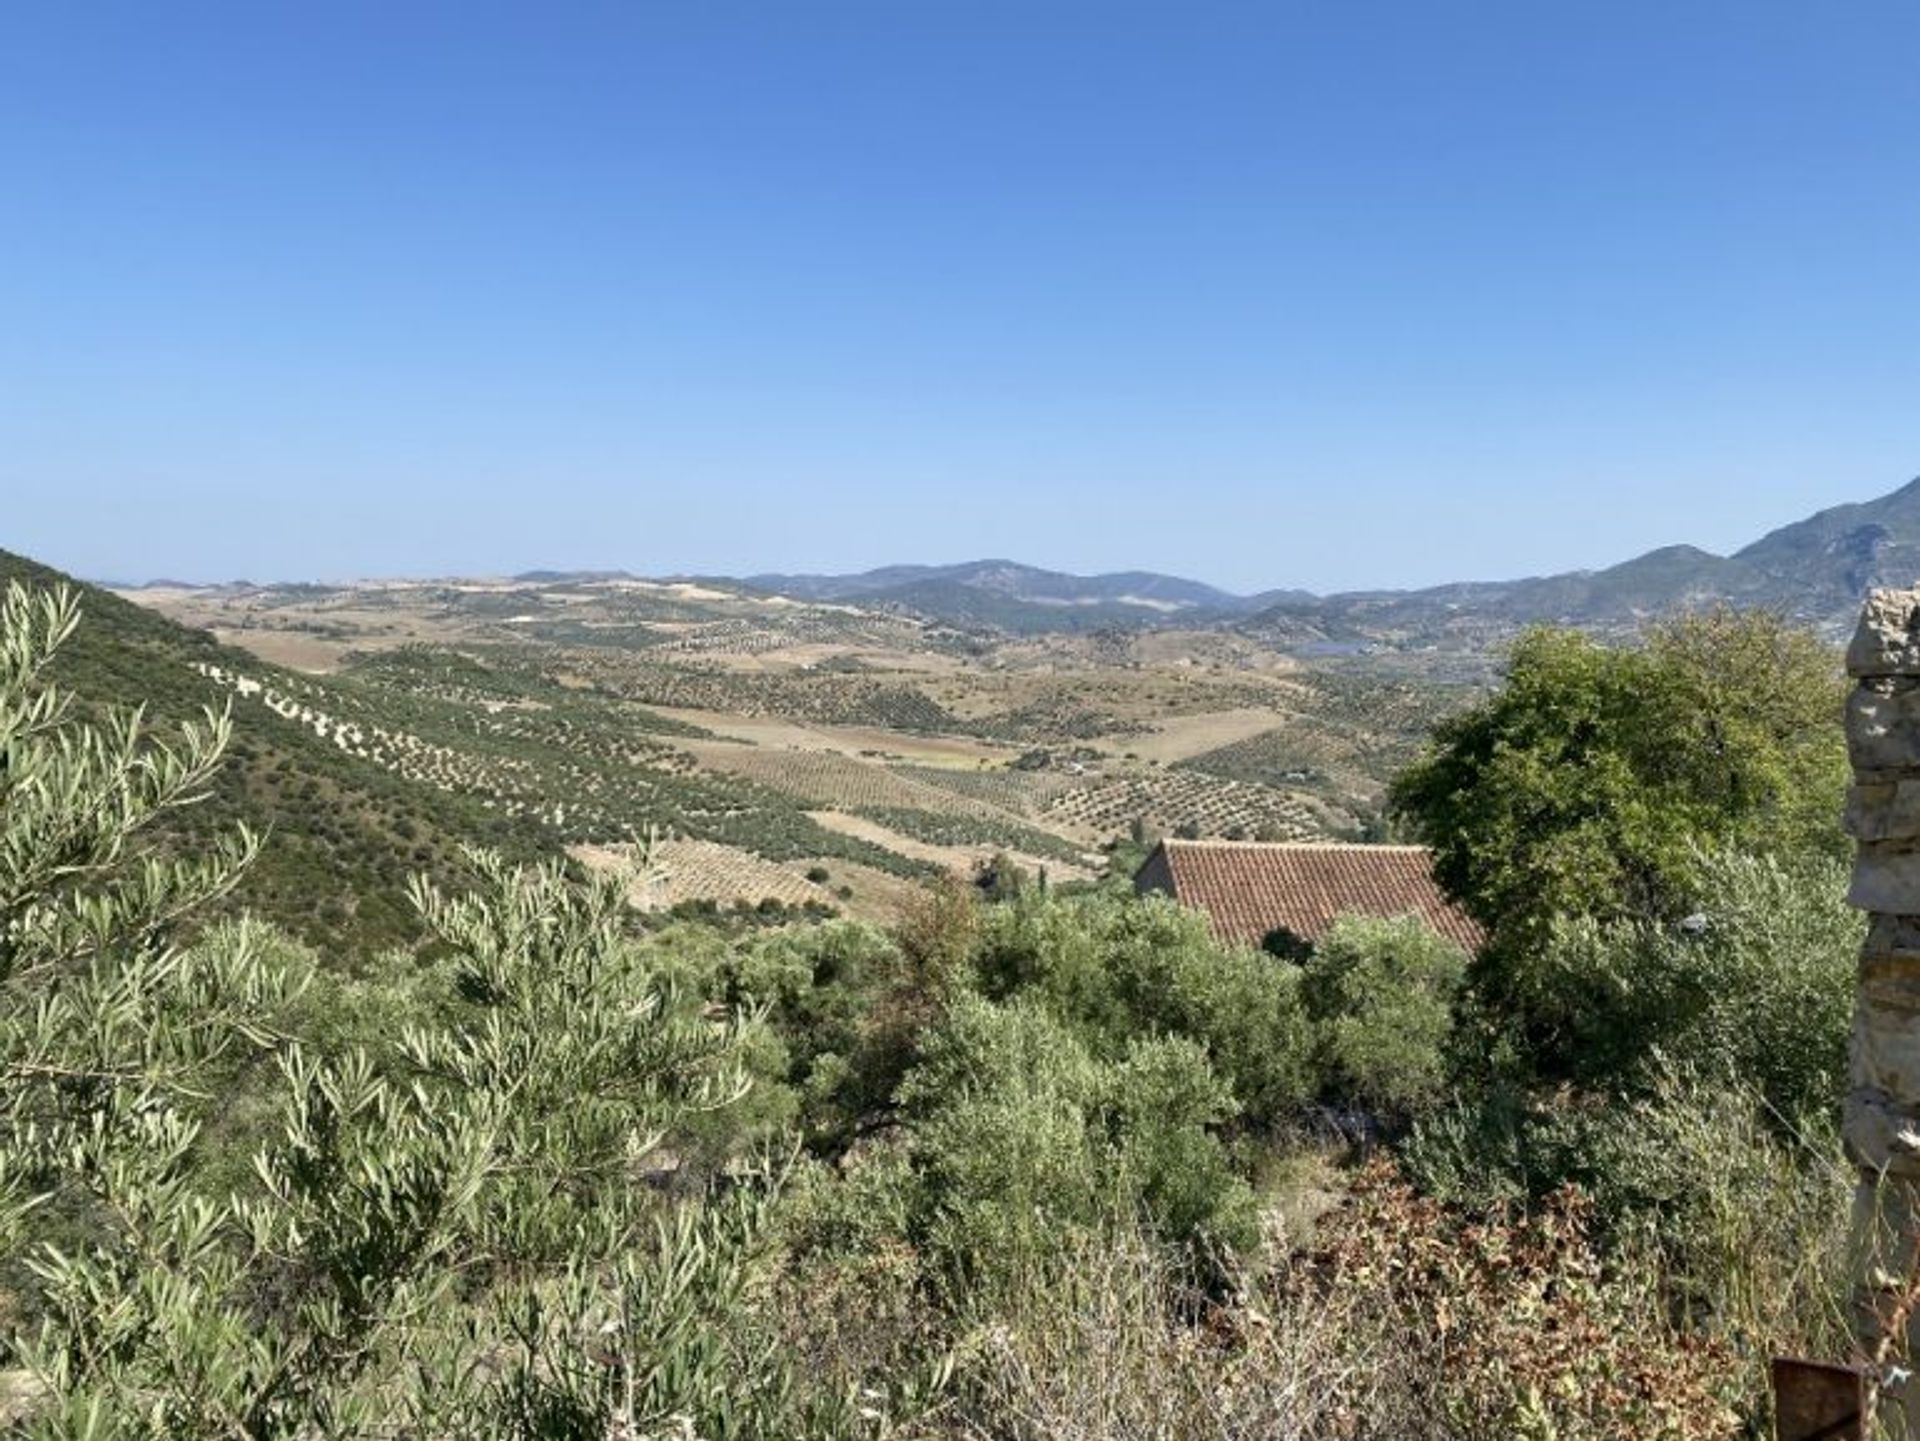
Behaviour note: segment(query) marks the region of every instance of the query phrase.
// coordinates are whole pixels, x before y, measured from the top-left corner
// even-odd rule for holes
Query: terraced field
[[[1032,820],[1040,820],[1050,802],[1085,783],[1068,772],[1049,770],[1021,770],[1004,767],[966,769],[947,767],[900,765],[893,768],[896,775],[930,787],[983,803],[1011,816]]]
[[[1088,848],[1071,843],[1052,833],[997,816],[944,814],[905,808],[851,807],[852,812],[894,831],[933,845],[977,850],[998,850],[1080,866],[1088,861]]]
[[[1386,780],[1412,759],[1436,723],[1469,701],[1478,689],[1470,684],[1438,686],[1384,674],[1359,674],[1346,670],[1315,669],[1303,679],[1285,714],[1274,716],[1274,724],[1216,747],[1191,754],[1176,762],[1180,768],[1226,779],[1308,792],[1349,808],[1377,808]]]
[[[592,700],[560,692],[549,708],[472,707],[418,692],[396,698],[387,684],[357,684],[351,676],[286,680],[269,687],[247,674],[221,669],[207,675],[232,691],[240,704],[256,704],[290,724],[307,730],[356,759],[415,783],[477,799],[482,809],[537,821],[569,843],[607,844],[635,840],[655,826],[670,835],[721,842],[771,860],[838,857],[910,875],[923,869],[908,858],[852,840],[816,826],[790,797],[742,778],[704,773],[692,756],[641,730],[625,729],[632,715],[617,702],[598,713]],[[411,723],[404,729],[373,717],[401,714]]]
[[[746,716],[775,716],[812,723],[877,727],[908,732],[963,733],[969,729],[914,684],[856,675],[806,673],[753,673],[707,665],[638,663],[627,653],[604,659],[573,650],[565,662],[600,688],[648,706],[717,711]]]
[[[946,844],[917,837],[868,817],[833,811],[822,811],[812,817],[821,825],[852,838],[862,840],[913,858],[924,865],[962,876],[970,876],[995,855],[1003,852],[1030,871],[1045,871],[1054,879],[1064,881],[1089,879],[1096,871],[1082,858],[1069,861],[1000,846],[972,844]]]

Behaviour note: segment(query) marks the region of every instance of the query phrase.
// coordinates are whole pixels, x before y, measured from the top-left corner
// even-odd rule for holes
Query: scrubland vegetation
[[[1394,788],[1398,822],[1436,846],[1443,876],[1492,935],[1470,958],[1411,920],[1346,919],[1299,963],[1215,943],[1203,919],[1124,885],[932,884],[891,928],[844,919],[762,928],[662,923],[627,906],[633,878],[473,848],[408,889],[422,943],[346,952],[228,912],[283,837],[180,827],[221,778],[227,720],[143,726],[72,702],[49,659],[87,634],[54,591],[14,589],[0,618],[0,1423],[38,1437],[367,1437],[1472,1438],[1733,1437],[1766,1435],[1765,1358],[1839,1350],[1848,1181],[1835,1138],[1858,921],[1842,904],[1837,666],[1823,649],[1764,616],[1718,615],[1661,629],[1634,651],[1543,631],[1518,646],[1505,685],[1447,722]]]

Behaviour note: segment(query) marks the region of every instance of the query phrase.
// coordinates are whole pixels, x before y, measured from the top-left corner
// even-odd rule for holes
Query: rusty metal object
[[[1864,1368],[1778,1358],[1772,1362],[1776,1441],[1865,1441],[1869,1378]]]

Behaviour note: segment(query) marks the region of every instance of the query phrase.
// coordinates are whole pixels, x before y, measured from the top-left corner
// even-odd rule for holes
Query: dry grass
[[[1268,705],[1173,717],[1157,723],[1149,733],[1126,738],[1121,744],[1140,759],[1169,764],[1248,739],[1273,728],[1280,713]]]
[[[954,1380],[944,1405],[902,1434],[956,1441],[1487,1441],[1734,1441],[1762,1419],[1753,1364],[1730,1343],[1678,1328],[1667,1311],[1658,1259],[1636,1252],[1608,1254],[1589,1237],[1590,1212],[1577,1193],[1563,1192],[1529,1213],[1464,1215],[1419,1198],[1379,1166],[1360,1173],[1345,1203],[1323,1219],[1321,1243],[1269,1254],[1264,1274],[1230,1269],[1226,1289],[1196,1290],[1178,1259],[1127,1232],[1069,1242],[1034,1275],[1015,1278],[990,1309],[958,1325]],[[896,1282],[878,1285],[889,1335],[919,1324]],[[844,1350],[876,1354],[848,1296],[835,1326]]]
[[[825,886],[833,892],[833,903],[845,916],[889,927],[893,926],[924,893],[923,883],[839,858],[782,862],[784,868],[795,874],[802,874],[809,869],[824,868],[830,874]],[[842,886],[851,892],[847,895],[840,894]]]
[[[1357,1294],[1302,1302],[1278,1311],[1257,1306],[1210,1308],[1189,1294],[1165,1257],[1136,1241],[1086,1247],[1027,1308],[985,1326],[973,1339],[967,1374],[974,1390],[955,1436],[1013,1441],[1248,1441],[1258,1438],[1416,1437],[1427,1433],[1399,1338],[1365,1313]]]

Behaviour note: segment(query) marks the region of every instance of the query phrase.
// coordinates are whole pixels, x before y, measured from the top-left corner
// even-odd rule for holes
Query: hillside
[[[1500,582],[1450,585],[1405,592],[1354,593],[1286,601],[1255,614],[1244,624],[1252,633],[1311,641],[1371,641],[1410,645],[1480,645],[1499,639],[1522,625],[1546,622],[1606,631],[1637,628],[1646,618],[1716,603],[1769,607],[1836,634],[1851,625],[1861,599],[1872,585],[1909,582],[1920,573],[1920,479],[1878,500],[1836,507],[1769,533],[1728,557],[1687,545],[1668,545],[1606,569]]]
[[[1835,508],[1773,532],[1729,557],[1674,544],[1603,570],[1418,590],[1246,597],[1147,571],[1079,578],[998,559],[946,567],[898,566],[853,576],[761,575],[749,582],[539,570],[512,579],[154,587],[129,592],[141,606],[92,590],[88,626],[71,660],[74,683],[95,703],[149,697],[160,717],[184,717],[230,694],[241,726],[235,762],[200,826],[244,815],[275,831],[268,857],[242,899],[327,944],[381,943],[410,934],[401,888],[410,869],[446,870],[468,838],[531,853],[610,858],[654,825],[684,844],[664,904],[832,908],[882,916],[912,881],[943,869],[966,875],[1000,849],[1063,879],[1097,871],[1100,848],[1136,829],[1209,836],[1352,837],[1378,833],[1382,790],[1434,721],[1470,697],[1518,627],[1545,620],[1624,636],[1655,615],[1721,602],[1774,607],[1823,628],[1846,624],[1865,586],[1920,574],[1920,481],[1876,501]],[[7,571],[49,581],[53,573],[9,557]]]
[[[1883,584],[1910,584],[1920,572],[1920,478],[1874,501],[1837,506],[1775,531],[1736,553],[1733,559],[1769,577],[1777,594],[1798,593],[1802,604],[1816,612],[1853,611],[1866,589]]]
[[[455,791],[515,820],[531,817],[559,844],[591,857],[609,854],[652,824],[704,846],[676,853],[708,879],[680,899],[749,905],[795,897],[864,915],[883,913],[903,883],[941,869],[968,875],[1000,850],[1063,881],[1098,870],[1101,848],[1135,829],[1223,836],[1355,837],[1376,826],[1384,781],[1432,721],[1468,694],[1485,667],[1367,659],[1311,668],[1219,629],[1138,629],[1020,636],[943,624],[851,601],[804,601],[699,582],[542,573],[531,580],[148,589],[129,593],[256,655],[288,661],[275,687],[370,765]],[[826,872],[807,892],[768,876],[768,863],[799,879]]]
[[[357,763],[336,746],[259,706],[234,706],[235,739],[211,803],[189,813],[181,839],[245,821],[268,834],[263,854],[232,902],[282,922],[326,952],[360,955],[417,934],[403,887],[415,870],[446,878],[459,867],[459,846],[476,841],[529,857],[549,842],[537,824],[498,817],[465,797],[422,786]],[[197,718],[204,707],[224,705],[227,693],[196,667],[243,670],[283,684],[292,678],[211,637],[22,557],[0,550],[0,586],[17,579],[31,586],[74,585],[83,593],[82,625],[58,658],[55,677],[91,708],[143,704],[159,726]]]
[[[899,565],[851,575],[773,574],[752,576],[740,583],[759,591],[815,601],[852,602],[869,607],[897,609],[958,625],[985,626],[1013,633],[1073,632],[1107,627],[1216,619],[1255,608],[1255,602],[1199,582],[1153,572],[1133,571],[1082,577],[999,559],[990,559],[945,566]]]

